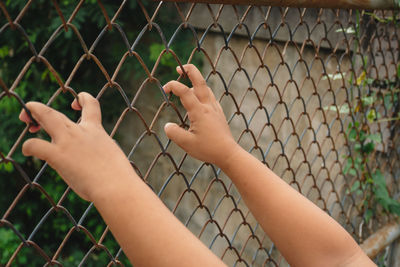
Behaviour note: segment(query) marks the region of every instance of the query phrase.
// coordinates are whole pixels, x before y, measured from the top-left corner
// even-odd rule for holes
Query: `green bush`
[[[40,160],[24,157],[21,152],[21,145],[24,140],[35,135],[27,134],[11,156],[15,163],[8,162],[0,159],[0,216],[3,217],[12,202],[23,187],[27,184],[17,167],[17,163],[32,181],[44,164]],[[0,77],[9,88],[26,63],[33,55],[28,43],[19,32],[9,27],[0,34]],[[37,0],[32,3],[20,23],[38,53],[53,33],[62,23],[51,1]],[[26,240],[44,215],[51,207],[47,196],[34,187],[28,189],[7,218],[21,234]],[[14,90],[25,102],[35,100],[46,104],[59,87],[57,80],[43,63],[34,61]],[[43,55],[52,65],[63,82],[67,79],[79,59],[85,53],[73,30],[67,31],[62,30],[53,43]],[[32,239],[51,258],[69,231],[74,225],[62,210],[52,212],[38,229]],[[0,153],[7,155],[26,126],[17,119],[22,106],[15,98],[6,96],[0,99]],[[85,2],[72,22],[79,31],[89,48],[106,24],[104,17],[96,1],[92,0]],[[97,46],[94,53],[111,76],[122,56],[128,50],[115,26]],[[107,81],[92,61],[85,61],[74,77],[70,85],[76,92],[86,91],[96,95]],[[82,231],[74,232],[57,259],[65,266],[77,266],[93,245],[86,235]],[[131,45],[147,22],[136,1],[129,1],[116,21],[120,25]],[[154,29],[145,33],[135,50],[141,57],[150,70],[161,51],[165,49],[158,32]],[[38,182],[56,204],[68,188],[57,173],[47,167]],[[22,241],[8,226],[0,224],[0,265],[6,264]],[[123,88],[129,88],[135,79],[139,85],[143,80],[144,71],[137,60],[129,60],[123,65],[117,80]],[[182,63],[186,63],[195,46],[195,39],[189,30],[183,30],[170,48],[176,52]],[[172,54],[165,54],[160,61],[157,76],[161,83],[176,78],[175,70],[176,62]],[[80,199],[75,193],[70,192],[62,203],[75,220],[79,220],[89,204]],[[46,261],[31,247],[23,247],[13,263],[19,265],[40,266]],[[106,227],[93,207],[82,223],[91,233],[98,241]],[[72,111],[69,106],[74,97],[68,92],[56,98],[51,107],[61,111],[75,122],[79,117],[79,112]],[[168,40],[179,26],[179,21],[170,20],[169,12],[164,11],[156,20]],[[105,251],[96,251],[88,257],[85,266],[96,266],[105,265],[111,260]],[[103,116],[106,123],[119,115],[119,107],[114,103],[100,101],[104,111]],[[4,3],[12,19],[16,18],[27,2],[20,0],[9,0]],[[76,1],[63,0],[58,2],[66,21],[75,9]],[[107,234],[104,243],[114,257],[119,248],[111,234]],[[110,18],[119,7],[119,3],[108,1],[103,4]],[[200,65],[200,51],[191,62]],[[145,3],[146,8],[153,11],[155,3]],[[136,90],[124,90],[130,99]],[[35,136],[48,139],[50,138],[42,131]],[[7,23],[4,17],[0,17],[0,27]],[[121,256],[122,261],[127,265],[127,257]]]

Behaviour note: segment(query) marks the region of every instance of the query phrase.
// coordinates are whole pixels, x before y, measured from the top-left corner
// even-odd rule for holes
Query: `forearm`
[[[141,179],[132,170],[128,176],[120,177],[101,194],[97,194],[94,198],[94,203],[113,234],[118,241],[126,255],[134,266],[224,266],[221,260],[218,258],[187,229],[167,208],[161,201]]]
[[[228,175],[236,186],[247,205],[264,230],[292,266],[343,266],[343,262],[362,252],[359,247],[349,234],[334,220],[310,201],[287,184],[257,159],[239,147],[228,161],[220,166],[224,172]],[[367,259],[367,263],[374,264]]]
[[[166,124],[165,129],[167,136],[181,147],[189,154],[197,159],[218,165],[231,179],[238,189],[242,197],[251,211],[266,233],[272,240],[292,266],[370,266],[374,265],[362,251],[349,234],[336,222],[311,202],[284,182],[258,160],[246,152],[237,145],[231,133],[222,109],[211,90],[207,85],[199,70],[192,65],[185,65],[184,68],[189,78],[192,82],[193,88],[189,88],[185,85],[176,81],[172,81],[165,85],[164,89],[166,93],[172,92],[179,97],[184,107],[188,112],[188,117],[190,121],[190,127],[188,131],[175,124]],[[183,71],[178,67],[178,72],[182,75]]]
[[[101,114],[99,102],[88,93],[80,93],[78,98],[71,105],[74,110],[82,110],[82,118],[78,124],[74,123],[63,114],[43,104],[36,102],[30,102],[26,104],[41,127],[30,128],[30,132],[36,132],[42,127],[51,136],[52,142],[36,138],[27,140],[23,145],[22,150],[25,156],[35,156],[48,162],[64,179],[69,186],[80,196],[85,199],[93,202],[131,262],[136,266],[223,266],[222,262],[209,250],[187,229],[183,226],[141,179],[137,176],[122,150],[118,146],[109,136],[101,125]],[[32,122],[26,111],[22,110],[20,114],[20,119],[28,124]]]

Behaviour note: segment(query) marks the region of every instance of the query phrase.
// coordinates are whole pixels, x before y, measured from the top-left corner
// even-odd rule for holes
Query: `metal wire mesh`
[[[286,181],[341,223],[359,243],[390,219],[370,198],[364,186],[367,172],[373,173],[377,168],[383,173],[391,195],[396,197],[399,191],[398,84],[399,43],[396,12],[390,11],[364,11],[194,4],[162,3],[152,4],[137,2],[143,22],[134,34],[129,34],[130,28],[125,28],[121,15],[128,4],[125,0],[113,10],[106,9],[100,0],[89,6],[82,0],[68,13],[55,1],[45,4],[46,9],[55,9],[58,27],[44,44],[36,44],[33,36],[36,29],[23,23],[36,1],[29,1],[20,10],[12,10],[12,4],[0,2],[0,43],[7,44],[4,33],[14,31],[30,53],[16,76],[9,80],[0,76],[0,104],[17,100],[19,108],[26,108],[24,103],[36,99],[35,95],[22,94],[21,82],[29,79],[29,69],[38,64],[53,75],[56,86],[49,87],[50,97],[45,100],[51,107],[64,99],[71,100],[83,89],[77,81],[84,77],[86,69],[93,68],[103,76],[103,80],[93,81],[92,92],[102,104],[106,129],[124,150],[136,171],[183,223],[229,265],[275,266],[287,264],[248,210],[230,180],[215,166],[192,159],[167,139],[162,129],[166,121],[175,121],[187,128],[188,121],[184,111],[177,101],[163,92],[162,85],[166,81],[164,60],[168,57],[176,66],[196,61],[223,107],[236,140]],[[0,151],[1,181],[1,195],[13,196],[1,200],[5,209],[1,211],[0,229],[6,229],[13,237],[3,237],[11,253],[1,255],[1,264],[10,265],[23,262],[23,255],[33,251],[27,259],[37,258],[45,265],[125,265],[129,264],[92,204],[80,201],[52,171],[46,163],[19,157],[22,142],[30,136],[27,126],[6,124],[8,119],[18,117],[18,112],[2,115],[0,123],[19,131],[8,148]],[[63,78],[57,64],[50,62],[48,56],[55,41],[62,41],[68,31],[83,50],[76,61],[73,57],[63,59],[74,67]],[[93,40],[87,40],[80,32],[76,18],[83,9],[95,7],[101,18],[101,28]],[[118,65],[107,64],[108,57],[115,57],[115,51],[99,48],[110,35],[119,37]],[[371,153],[357,153],[357,147],[363,142],[362,133],[378,137]],[[139,47],[149,45],[144,37],[150,33],[157,36],[150,42],[160,44],[156,57],[140,52]],[[179,40],[179,35],[189,36],[191,53],[186,57],[173,47]],[[29,217],[32,221],[23,221],[21,212],[27,212],[34,202],[43,208]],[[130,84],[122,75],[131,75],[132,70],[124,67],[129,61],[140,69]],[[177,27],[172,31],[165,33],[165,17],[172,14]],[[116,107],[118,116],[106,117],[110,106]],[[62,187],[62,194],[52,194],[54,187]],[[89,217],[96,219],[98,225],[87,224]],[[357,168],[361,163],[368,167],[364,172]],[[369,220],[368,210],[378,209]],[[11,61],[10,57],[2,57],[3,62]]]

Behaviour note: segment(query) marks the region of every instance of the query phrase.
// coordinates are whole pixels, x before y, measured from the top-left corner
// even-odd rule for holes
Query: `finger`
[[[54,145],[44,140],[36,138],[32,138],[25,141],[22,147],[22,151],[25,156],[34,156],[40,159],[47,161],[53,157],[55,147],[54,146]]]
[[[32,119],[31,118],[27,113],[25,109],[22,109],[19,115],[19,119],[24,122],[28,124],[32,123]],[[40,125],[34,126],[36,125],[31,125],[29,128],[29,132],[34,133],[40,130]]]
[[[71,108],[78,111],[82,110],[82,108],[76,98],[75,98],[73,102],[71,104]]]
[[[188,77],[191,81],[193,86],[207,86],[206,82],[203,77],[200,71],[192,64],[185,64],[187,65],[183,65],[183,67],[188,76]],[[180,66],[178,66],[177,69],[178,73],[181,74],[183,73]]]
[[[167,93],[171,92],[171,91],[180,98],[181,102],[185,109],[189,112],[198,106],[200,103],[199,101],[192,90],[185,85],[179,82],[175,81],[171,81],[164,85],[164,91]]]
[[[71,105],[75,110],[82,110],[82,121],[87,122],[92,122],[96,124],[101,124],[101,112],[100,105],[98,101],[98,100],[88,93],[84,92],[82,92],[78,94],[78,98],[79,102],[75,99]]]
[[[26,105],[31,112],[33,117],[44,129],[52,138],[56,138],[58,134],[64,131],[65,125],[74,124],[73,122],[68,119],[65,115],[43,104],[38,102],[28,102]],[[31,127],[33,132],[39,129],[35,127]],[[25,114],[22,114],[21,117],[24,118]]]
[[[166,133],[167,137],[177,144],[179,146],[186,151],[189,146],[194,142],[194,137],[192,133],[180,127],[175,123],[167,123],[164,128],[164,130]]]
[[[183,67],[188,76],[188,77],[192,83],[196,97],[203,103],[209,101],[210,97],[210,92],[205,80],[202,75],[200,71],[193,65],[191,64],[186,64],[188,65],[183,65]],[[177,73],[182,74],[183,72],[180,67],[179,65],[177,68]]]

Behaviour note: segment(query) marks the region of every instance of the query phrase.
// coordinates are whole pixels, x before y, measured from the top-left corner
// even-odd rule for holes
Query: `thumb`
[[[172,140],[174,142],[179,146],[185,150],[187,150],[188,146],[192,144],[194,140],[194,137],[192,133],[182,128],[175,123],[166,123],[164,130],[168,138]]]
[[[49,161],[47,160],[51,158],[54,153],[54,145],[44,140],[36,138],[31,138],[24,142],[24,143],[22,147],[22,151],[25,156],[34,156],[42,160]]]

